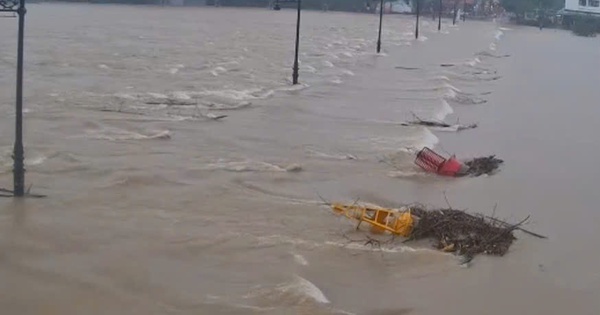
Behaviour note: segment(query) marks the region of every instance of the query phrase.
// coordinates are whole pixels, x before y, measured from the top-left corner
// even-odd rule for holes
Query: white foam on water
[[[420,37],[416,40],[423,42],[428,40],[428,38],[424,36],[418,36]]]
[[[132,105],[128,106],[129,109],[138,110],[160,110],[165,109],[169,107],[167,104],[148,104],[140,105],[142,104],[138,105]]]
[[[432,148],[436,146],[435,145],[439,143],[439,138],[432,133],[428,128],[424,128],[423,127],[424,131],[420,138],[414,141],[411,147],[420,150],[426,147]]]
[[[457,92],[462,92],[461,90],[452,85],[448,83],[444,83],[444,87],[445,87],[450,90]]]
[[[329,68],[333,68],[334,66],[335,65],[331,62],[327,60],[323,60],[325,61],[322,61],[323,66]]]
[[[115,97],[124,99],[135,100],[139,99],[140,98],[136,95],[132,94],[120,93],[116,93],[118,94],[114,94]]]
[[[341,71],[342,74],[350,76],[355,76],[355,73],[350,70],[346,69],[345,69]]]
[[[214,76],[218,76],[223,73],[228,72],[226,71],[228,70],[223,67],[219,66],[215,68],[211,71],[211,74]]]
[[[501,27],[500,26],[499,30],[506,31],[511,31],[512,29],[511,28]]]
[[[306,65],[302,67],[301,66],[301,70],[302,72],[313,73],[317,73],[317,69],[314,67],[310,65]]]
[[[283,167],[265,162],[248,160],[244,161],[224,161],[220,160],[219,162],[208,164],[200,169],[207,170],[221,170],[233,172],[293,172],[301,170],[301,166],[295,164],[291,164],[285,167]]]
[[[341,53],[340,54],[340,55],[350,58],[354,57],[354,54],[351,52],[343,52]]]
[[[193,98],[187,93],[189,92],[180,91],[176,91],[171,93],[171,97],[175,99],[182,100],[190,100]]]
[[[103,69],[107,70],[105,69],[110,69],[107,65],[103,64],[98,65],[98,68]]]
[[[300,265],[304,266],[308,266],[309,263],[308,262],[303,255],[296,253],[290,253],[293,255],[294,259],[295,262]]]
[[[336,77],[334,78],[330,81],[330,82],[334,84],[341,84],[344,82],[340,79],[342,78]]]
[[[25,164],[28,165],[32,166],[33,165],[39,165],[46,161],[48,157],[41,155],[43,156],[34,157],[29,159],[25,159]]]
[[[219,67],[226,66],[235,65],[239,65],[239,61],[235,60],[229,60],[231,61],[226,61],[218,63],[217,62],[217,66],[221,66]],[[243,56],[240,56],[240,59],[243,59]]]
[[[170,131],[166,130],[157,131],[147,134],[143,134],[135,132],[114,128],[107,128],[100,131],[86,131],[87,137],[92,139],[101,140],[115,141],[134,140],[149,140],[158,139],[165,140],[171,138]]]
[[[332,54],[327,55],[333,59],[338,60],[341,58],[337,55],[337,54],[331,53]]]
[[[436,112],[434,116],[436,120],[443,121],[447,115],[452,114],[454,111],[452,107],[450,106],[446,100],[442,99],[441,102],[442,105],[440,109]]]
[[[374,247],[370,245],[366,245],[361,243],[350,243],[330,242],[326,242],[326,245],[337,247],[342,247],[349,250],[366,251],[380,252],[389,253],[415,253],[420,252],[439,253],[431,249],[425,248],[414,248],[407,246],[400,245],[396,246],[386,247]]]
[[[146,93],[146,95],[153,98],[164,99],[168,98],[168,96],[164,94],[159,93],[149,92],[150,93]]]
[[[311,249],[329,247],[333,247],[361,251],[379,252],[382,251],[386,253],[418,253],[422,252],[439,254],[439,251],[428,248],[415,248],[403,245],[392,245],[379,247],[375,247],[359,243],[331,241],[320,242],[304,240],[297,238],[292,238],[282,235],[275,234],[277,235],[263,236],[258,237],[259,245],[260,246],[285,245],[304,246]],[[427,174],[420,172],[418,176],[426,176]]]
[[[34,166],[43,164],[47,160],[53,156],[45,155],[35,151],[33,152],[29,152],[28,156],[26,156],[24,162],[26,166]],[[11,167],[13,164],[13,158],[12,160],[13,150],[9,147],[5,147],[0,154],[0,165],[7,167]]]
[[[212,90],[192,92],[187,92],[187,95],[194,97],[210,96],[242,101],[246,100],[261,99],[266,99],[274,94],[274,90],[266,90],[262,88],[253,88],[255,89],[237,90],[228,89],[224,90]]]
[[[496,45],[495,43],[491,43],[489,46],[489,49],[493,51],[496,51]]]
[[[279,289],[285,292],[289,290],[295,291],[308,297],[319,303],[327,304],[331,302],[328,299],[324,294],[320,288],[319,288],[313,283],[306,279],[299,276],[295,275],[294,280],[291,284],[287,285],[280,286]]]
[[[276,89],[277,91],[290,92],[300,91],[306,89],[310,87],[309,85],[304,83],[300,83],[300,84],[293,85],[280,87]]]
[[[327,159],[340,160],[355,160],[358,158],[353,155],[349,154],[333,154],[327,153],[314,149],[310,148],[306,148],[305,151],[308,155]],[[389,123],[394,123],[395,125],[395,122],[391,122]]]
[[[446,98],[451,99],[456,99],[458,95],[456,91],[451,89],[448,89],[444,94],[443,96]]]
[[[505,33],[501,30],[498,30],[497,32],[496,30],[495,39],[499,41],[502,37],[504,34]]]
[[[406,178],[423,177],[427,176],[427,174],[423,172],[415,171],[406,171],[394,170],[396,171],[391,171],[386,174],[390,177],[395,178]]]
[[[266,301],[270,304],[274,303],[278,305],[295,306],[310,304],[329,304],[330,302],[320,288],[310,281],[304,278],[294,274],[291,280],[278,284],[273,287],[265,287],[262,285],[255,286],[249,293],[242,297],[246,299],[259,299],[263,305]]]

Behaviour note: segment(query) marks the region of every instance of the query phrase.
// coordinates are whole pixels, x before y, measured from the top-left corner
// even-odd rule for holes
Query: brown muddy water
[[[597,164],[600,142],[595,138],[600,98],[600,40],[575,37],[566,32],[471,21],[454,26],[445,20],[441,34],[432,20],[423,19],[423,38],[413,39],[414,19],[406,16],[385,16],[382,55],[374,54],[378,21],[375,15],[305,11],[302,24],[300,86],[290,86],[295,12],[228,8],[172,8],[99,5],[32,4],[27,15],[25,121],[27,183],[48,199],[0,200],[0,306],[3,314],[566,314],[600,314],[600,255],[596,250],[600,224]],[[444,190],[453,206],[490,214],[497,202],[497,216],[516,221],[531,214],[529,228],[550,237],[542,241],[522,234],[505,257],[477,257],[469,268],[460,265],[457,257],[432,250],[428,244],[387,244],[381,249],[350,242],[343,235],[364,239],[365,231],[355,232],[352,223],[336,217],[320,203],[317,193],[333,201],[363,200],[383,204],[418,202],[444,207]],[[0,187],[11,187],[16,19],[0,19],[2,45],[0,56]],[[507,161],[500,174],[470,179],[441,179],[423,173],[412,164],[412,152],[426,145],[464,157],[495,154]],[[479,128],[460,132],[401,126],[414,113],[421,117],[479,123]],[[216,122],[209,117],[223,114],[229,116]]]

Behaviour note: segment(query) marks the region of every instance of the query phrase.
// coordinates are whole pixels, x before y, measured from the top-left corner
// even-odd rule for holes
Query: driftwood
[[[104,112],[117,113],[122,114],[126,114],[142,116],[148,116],[145,114],[140,112],[128,111],[123,110],[119,108],[120,109],[101,108],[96,111]],[[95,111],[97,110],[95,109],[91,109]]]
[[[4,197],[9,198],[15,197],[14,192],[14,191],[2,188],[0,188],[0,197]],[[43,198],[47,197],[46,195],[36,194],[34,194],[30,193],[32,185],[31,184],[25,192],[24,197],[39,198]]]
[[[485,51],[481,51],[483,52],[479,52],[475,55],[480,56],[496,58],[506,58],[511,56],[510,54],[498,55]]]
[[[458,123],[453,125],[441,121],[433,120],[425,120],[420,118],[413,113],[415,120],[402,123],[400,125],[407,126],[418,125],[430,127],[449,128],[456,128],[457,131],[468,129],[472,129],[477,127],[477,124],[462,125]]]
[[[532,236],[543,239],[547,239],[547,236],[542,235],[525,229],[520,227],[516,227],[516,229],[521,231]],[[485,216],[485,218],[495,223],[497,223],[506,227],[511,226],[508,223],[493,217],[494,216]]]
[[[185,100],[169,99],[165,99],[163,100],[150,100],[145,102],[145,104],[152,105],[159,105],[178,106],[192,106],[197,105],[197,102],[192,100]]]
[[[413,67],[408,67],[400,66],[396,66],[395,69],[408,70],[418,70],[421,68]]]

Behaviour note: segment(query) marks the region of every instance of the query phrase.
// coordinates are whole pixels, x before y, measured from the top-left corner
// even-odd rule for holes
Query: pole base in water
[[[24,154],[22,145],[18,143],[15,145],[13,157],[14,163],[13,174],[14,196],[18,197],[22,197],[25,192],[24,185],[25,187],[24,179],[24,175],[25,171],[24,166]]]
[[[299,68],[296,64],[293,69],[293,83],[294,85],[298,84],[298,83],[299,73],[298,75]]]

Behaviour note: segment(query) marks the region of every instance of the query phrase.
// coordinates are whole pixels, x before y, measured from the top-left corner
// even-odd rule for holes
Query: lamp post
[[[300,31],[301,9],[301,0],[297,0],[297,16],[296,31],[295,52],[295,56],[293,68],[293,85],[298,84],[298,80],[299,62],[298,60],[299,56],[299,43]]]
[[[463,22],[467,21],[466,20],[466,0],[464,0],[463,3],[463,10],[462,14]]]
[[[381,0],[380,3],[380,14],[379,29],[377,45],[377,53],[380,53],[381,48],[381,44],[382,26],[383,8],[384,4],[384,0]]]
[[[18,24],[18,40],[17,63],[16,86],[16,104],[15,127],[15,140],[13,152],[13,159],[14,163],[13,170],[13,196],[20,197],[24,196],[24,175],[25,171],[24,166],[24,155],[22,131],[23,127],[22,123],[23,118],[22,114],[23,100],[23,66],[24,44],[24,26],[26,10],[25,5],[25,0],[0,0],[0,12],[12,12],[17,14],[19,19]]]
[[[420,8],[420,0],[416,0],[416,25],[415,34],[415,38],[418,39],[419,35],[419,26]]]
[[[442,0],[439,0],[439,4],[438,19],[438,31],[441,31],[441,24],[442,8]]]
[[[453,16],[453,25],[456,25],[457,13],[458,0],[456,0],[454,1]]]

